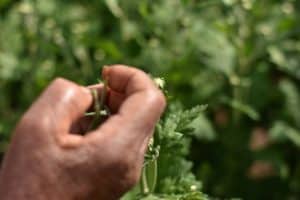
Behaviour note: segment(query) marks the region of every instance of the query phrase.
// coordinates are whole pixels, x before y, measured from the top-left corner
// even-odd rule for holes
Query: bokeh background
[[[134,0],[127,1],[114,0],[0,0],[0,150],[2,158],[10,139],[11,133],[19,117],[54,77],[61,76],[85,85],[95,83],[99,77],[101,66],[116,63],[121,63],[138,67],[155,76],[164,77],[171,99],[186,108],[201,104],[208,104],[208,109],[198,119],[198,126],[191,142],[190,151],[187,157],[193,164],[191,169],[196,178],[202,182],[202,191],[212,196],[221,198],[238,197],[245,199],[284,199],[295,200],[300,199],[300,2],[296,0]]]

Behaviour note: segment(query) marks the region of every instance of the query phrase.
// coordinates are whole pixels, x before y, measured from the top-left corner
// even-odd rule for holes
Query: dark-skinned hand
[[[164,96],[147,74],[135,68],[118,65],[103,68],[102,77],[108,80],[108,96],[106,102],[113,114],[101,125],[92,131],[87,131],[91,119],[83,116],[88,109],[92,107],[93,101],[90,88],[96,88],[101,93],[102,85],[96,85],[88,87],[83,87],[62,78],[55,79],[22,117],[15,130],[10,146],[3,163],[0,176],[0,196],[2,200],[111,200],[118,199],[138,182],[140,175],[148,142],[153,133],[155,125],[163,111],[166,104]]]

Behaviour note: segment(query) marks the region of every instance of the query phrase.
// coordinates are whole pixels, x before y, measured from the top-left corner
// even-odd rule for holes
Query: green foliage
[[[291,127],[285,123],[283,122],[278,121],[276,122],[275,122],[271,130],[270,131],[270,135],[272,139],[276,141],[289,140],[299,147],[300,147],[300,132],[296,129]]]
[[[151,155],[148,161],[158,160],[158,178],[154,193],[144,198],[153,199],[189,199],[205,197],[199,191],[219,198],[238,197],[245,199],[300,199],[300,161],[299,157],[300,111],[299,107],[300,97],[300,5],[298,0],[199,0],[133,0],[129,1],[111,0],[99,1],[19,0],[0,0],[0,149],[1,153],[5,151],[14,126],[20,116],[38,95],[54,77],[61,76],[85,85],[93,83],[99,78],[99,66],[114,63],[123,63],[136,66],[156,76],[164,77],[168,85],[170,104],[168,111],[158,126]],[[207,112],[202,113],[200,107],[186,111],[198,104],[208,104]],[[188,191],[191,185],[197,186],[198,191]],[[158,142],[160,147],[158,159],[156,154]],[[258,161],[268,165],[255,165]]]
[[[183,195],[164,195],[158,196],[150,195],[146,197],[140,199],[143,200],[208,200],[207,196],[199,192],[191,192]]]
[[[196,200],[201,199],[205,200],[208,198],[200,192],[202,187],[201,183],[191,171],[192,163],[185,158],[189,154],[189,149],[192,133],[195,129],[191,125],[194,120],[202,113],[206,106],[197,106],[189,110],[183,111],[179,104],[171,104],[166,114],[157,125],[154,135],[154,140],[150,142],[149,150],[146,156],[145,169],[152,162],[156,162],[158,173],[156,187],[149,191],[145,190],[144,181],[146,181],[142,174],[141,189],[136,188],[130,193],[123,197],[123,200],[132,199],[183,199]],[[152,149],[156,149],[159,155],[158,157],[157,152],[152,152]],[[147,160],[147,156],[154,159]],[[153,174],[149,174],[148,175],[153,176]],[[201,133],[199,133],[200,138]]]

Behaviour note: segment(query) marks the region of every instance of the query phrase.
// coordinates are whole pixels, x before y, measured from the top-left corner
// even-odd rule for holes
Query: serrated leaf
[[[213,140],[216,138],[216,134],[210,121],[202,114],[200,114],[196,119],[191,122],[189,126],[192,130],[189,134],[200,140],[202,139],[207,140]]]

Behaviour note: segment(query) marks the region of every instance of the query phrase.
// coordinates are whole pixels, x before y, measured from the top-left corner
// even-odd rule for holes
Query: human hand
[[[88,89],[61,78],[54,80],[24,115],[17,126],[2,167],[0,178],[0,195],[3,200],[15,200],[32,199],[38,200],[49,199],[57,200],[84,199],[92,200],[97,199],[110,200],[117,199],[137,183],[142,168],[144,155],[148,142],[152,135],[156,123],[165,108],[165,99],[162,93],[145,73],[137,69],[119,65],[104,68],[102,74],[104,79],[108,80],[108,91],[107,104],[114,114],[97,128],[87,133],[85,132],[91,120],[83,117],[85,112],[91,107],[93,99]],[[91,86],[101,91],[101,85]]]

